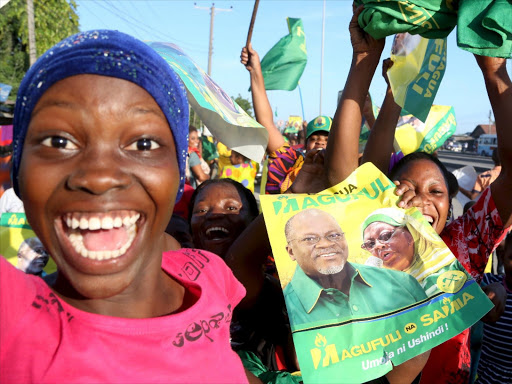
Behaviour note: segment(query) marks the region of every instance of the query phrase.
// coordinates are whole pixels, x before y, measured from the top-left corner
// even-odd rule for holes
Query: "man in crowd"
[[[494,149],[492,153],[492,159],[495,165],[493,168],[480,174],[477,178],[473,190],[469,191],[459,186],[459,190],[467,197],[472,200],[476,200],[483,190],[485,190],[490,184],[495,181],[501,172],[501,162],[499,156],[498,150]]]
[[[291,282],[285,287],[284,292],[291,324],[295,330],[302,324],[321,321],[327,324],[334,324],[348,318],[359,318],[385,313],[409,306],[426,298],[425,292],[413,277],[403,272],[352,263],[348,262],[348,245],[344,233],[334,217],[324,211],[316,209],[306,209],[289,219],[285,227],[287,245],[286,249],[291,259],[298,263]]]

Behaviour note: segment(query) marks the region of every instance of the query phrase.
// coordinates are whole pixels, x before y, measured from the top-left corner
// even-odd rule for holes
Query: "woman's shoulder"
[[[210,284],[218,286],[222,288],[228,287],[236,292],[244,291],[242,298],[245,293],[242,285],[234,276],[231,270],[226,264],[222,258],[210,252],[204,250],[192,248],[181,248],[180,250],[164,252],[162,262],[162,268],[170,274],[185,283],[192,282],[199,284],[199,285]]]

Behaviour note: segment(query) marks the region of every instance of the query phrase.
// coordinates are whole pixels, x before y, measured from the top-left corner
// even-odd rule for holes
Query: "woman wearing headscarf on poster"
[[[371,213],[364,221],[361,228],[363,241],[361,248],[373,255],[368,259],[367,264],[375,263],[385,268],[393,269],[405,272],[416,278],[429,296],[438,290],[436,282],[439,275],[449,269],[462,269],[458,264],[449,250],[441,239],[433,233],[431,228],[426,227],[416,218],[402,209],[396,208],[382,208]],[[437,272],[432,274],[433,270]]]

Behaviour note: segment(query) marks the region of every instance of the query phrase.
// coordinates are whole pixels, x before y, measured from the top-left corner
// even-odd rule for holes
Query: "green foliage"
[[[13,86],[9,99],[14,99],[21,80],[29,67],[27,13],[26,0],[12,0],[0,10],[0,83],[5,83]],[[42,54],[60,40],[79,31],[79,22],[77,12],[77,5],[74,0],[34,0],[34,10],[37,56]]]
[[[252,103],[247,99],[243,98],[239,93],[238,97],[232,99],[250,116],[254,118],[252,113],[253,109]],[[204,125],[199,116],[190,106],[189,108],[190,116],[189,120],[189,124],[199,129],[200,128]]]
[[[193,107],[189,106],[189,124],[197,128],[201,128],[204,125],[199,116],[192,108]]]
[[[253,112],[253,107],[251,101],[248,101],[250,100],[243,98],[240,94],[235,98],[233,98],[236,103],[250,116],[253,117],[252,110]]]

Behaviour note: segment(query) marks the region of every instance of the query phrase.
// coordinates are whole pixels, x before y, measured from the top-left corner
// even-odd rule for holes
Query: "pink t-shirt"
[[[23,274],[0,257],[0,382],[5,383],[35,382],[40,383],[97,383],[246,383],[247,379],[240,359],[229,345],[229,328],[233,309],[245,294],[245,290],[222,260],[211,252],[189,249],[163,253],[162,268],[189,290],[200,296],[194,305],[182,312],[167,316],[145,319],[126,319],[93,314],[76,309],[57,297],[41,278]]]

